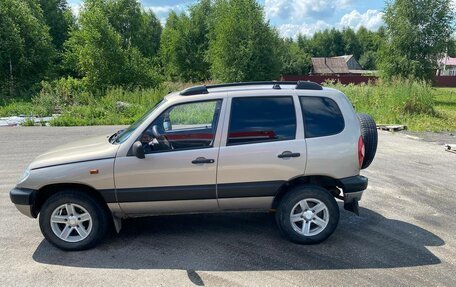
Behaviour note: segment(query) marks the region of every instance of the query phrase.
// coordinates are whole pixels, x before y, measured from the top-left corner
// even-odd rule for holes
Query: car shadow
[[[406,267],[439,264],[440,260],[425,247],[444,245],[444,241],[434,234],[415,225],[401,221],[389,219],[371,210],[362,208],[359,217],[345,211],[341,211],[341,218],[338,228],[330,238],[321,244],[307,246],[294,244],[281,237],[275,223],[274,215],[265,213],[235,213],[161,216],[126,220],[120,234],[111,236],[95,249],[78,252],[62,252],[44,240],[39,245],[33,255],[33,259],[40,263],[87,268],[154,269],[178,269],[187,270],[189,277],[196,276],[194,270],[209,271],[297,270],[350,269]]]

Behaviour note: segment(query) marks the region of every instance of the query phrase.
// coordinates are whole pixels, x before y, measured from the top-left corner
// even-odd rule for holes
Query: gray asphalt
[[[0,286],[181,286],[357,286],[375,285],[404,286],[456,286],[456,154],[445,152],[442,146],[435,143],[414,140],[401,134],[380,133],[379,151],[373,165],[362,173],[370,178],[370,185],[361,203],[361,217],[342,210],[340,223],[334,234],[322,244],[311,246],[295,245],[281,238],[278,232],[272,215],[247,213],[166,216],[127,220],[120,234],[110,236],[103,244],[92,250],[68,254],[56,249],[43,239],[36,220],[21,215],[10,202],[8,193],[26,166],[34,157],[55,145],[88,136],[113,133],[117,127],[37,128],[0,128]]]

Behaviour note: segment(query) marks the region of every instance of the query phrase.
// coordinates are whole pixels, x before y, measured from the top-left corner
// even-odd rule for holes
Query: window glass
[[[145,120],[149,118],[149,117],[152,113],[166,102],[166,99],[164,99],[158,103],[151,109],[140,118],[127,128],[123,130],[122,130],[115,134],[111,136],[110,141],[112,143],[122,143],[127,140],[130,136]]]
[[[305,128],[305,134],[306,138],[311,138],[328,136],[337,134],[343,131],[345,125],[343,116],[336,102],[329,98],[323,97],[309,97],[300,97],[301,106],[303,113]]]
[[[296,131],[296,116],[292,97],[248,97],[244,98],[233,98],[232,102],[227,145],[231,145],[275,141],[288,140],[295,139]]]
[[[214,139],[222,101],[220,100],[195,102],[176,105],[171,107],[162,113],[143,133],[140,139],[144,147],[145,153],[150,153],[167,151],[191,149],[212,147]]]

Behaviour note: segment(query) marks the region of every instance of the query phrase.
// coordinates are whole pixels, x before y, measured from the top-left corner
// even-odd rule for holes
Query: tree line
[[[39,91],[43,81],[51,82],[60,79],[77,80],[80,85],[94,93],[112,86],[118,86],[126,88],[155,87],[164,81],[198,82],[212,80],[228,82],[235,81],[277,80],[282,74],[309,74],[311,67],[311,57],[328,57],[352,54],[366,70],[381,69],[386,77],[399,76],[430,79],[438,59],[445,51],[456,57],[456,46],[452,34],[454,30],[454,14],[449,0],[398,0],[389,2],[385,11],[385,26],[373,32],[362,27],[356,31],[350,28],[325,30],[316,33],[311,37],[300,35],[296,39],[282,38],[265,18],[262,6],[253,0],[201,0],[190,6],[186,13],[170,12],[163,26],[153,12],[143,8],[138,0],[85,0],[78,16],[73,15],[66,0],[1,0],[0,5],[0,93],[2,97],[27,97]]]

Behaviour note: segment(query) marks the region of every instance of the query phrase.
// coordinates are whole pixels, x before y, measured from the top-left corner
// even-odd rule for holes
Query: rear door
[[[290,95],[270,95],[250,96],[246,91],[231,95],[228,99],[227,111],[219,155],[217,174],[217,193],[218,201],[220,209],[266,209],[270,208],[273,198],[281,186],[287,181],[297,176],[304,174],[306,159],[306,143],[303,136],[302,116],[299,108],[299,101],[290,90]]]

